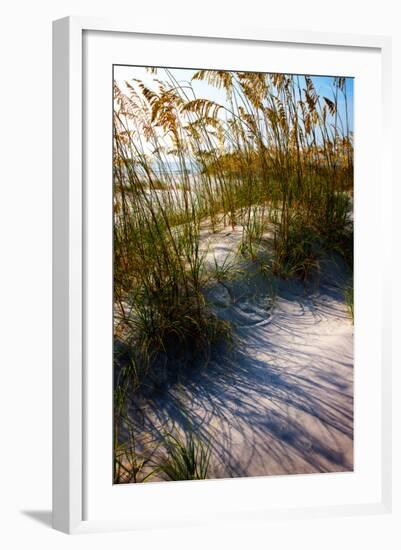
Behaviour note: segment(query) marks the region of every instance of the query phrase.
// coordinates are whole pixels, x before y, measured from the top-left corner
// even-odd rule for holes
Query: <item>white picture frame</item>
[[[87,434],[85,392],[85,345],[84,300],[86,291],[84,273],[87,251],[85,247],[85,221],[83,199],[85,150],[83,146],[84,115],[83,86],[84,32],[114,33],[152,37],[164,36],[179,37],[182,41],[200,40],[221,40],[251,43],[273,43],[315,47],[339,47],[350,54],[361,49],[374,50],[380,55],[381,69],[381,104],[376,106],[380,111],[380,136],[376,136],[381,152],[380,182],[386,193],[390,194],[389,128],[391,117],[390,105],[391,73],[391,41],[386,37],[346,35],[338,34],[255,29],[221,29],[155,28],[143,24],[82,17],[69,17],[54,22],[53,28],[53,528],[69,533],[105,530],[132,529],[171,524],[171,517],[142,519],[114,518],[85,519],[86,500],[85,489],[87,470],[84,459]],[[381,353],[380,363],[375,366],[381,381],[375,389],[381,409],[380,454],[381,495],[378,499],[361,503],[357,501],[322,506],[281,508],[267,512],[263,507],[253,510],[245,519],[261,521],[275,517],[311,517],[315,515],[344,515],[388,512],[391,508],[391,405],[390,304],[389,285],[383,269],[380,282],[383,292],[381,303],[382,322],[380,339]],[[181,517],[177,512],[174,524],[183,525],[209,521],[211,517]],[[392,231],[387,218],[382,208],[380,231]],[[224,518],[229,521],[238,519],[234,505]],[[390,250],[383,250],[384,262],[389,262]]]

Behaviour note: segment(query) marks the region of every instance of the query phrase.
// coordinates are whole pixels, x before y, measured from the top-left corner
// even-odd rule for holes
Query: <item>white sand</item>
[[[164,429],[186,429],[187,417],[194,429],[211,440],[213,448],[209,477],[226,477],[344,471],[353,470],[353,328],[343,298],[344,275],[342,268],[331,264],[323,267],[319,286],[307,289],[299,282],[280,282],[273,311],[271,305],[268,281],[253,264],[238,265],[240,273],[232,280],[225,281],[208,290],[207,295],[218,315],[235,323],[237,341],[234,351],[217,353],[206,367],[193,370],[178,382],[168,384],[158,392],[132,404],[131,409],[139,434],[150,434],[156,441]],[[215,255],[220,266],[228,255],[228,261],[237,261],[235,251],[241,239],[241,228],[226,228],[216,235],[204,228],[202,237],[209,264],[213,265]]]

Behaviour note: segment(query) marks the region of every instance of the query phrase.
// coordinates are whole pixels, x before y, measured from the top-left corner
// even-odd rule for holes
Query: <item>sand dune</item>
[[[210,440],[213,449],[209,477],[230,477],[344,471],[353,470],[353,328],[344,301],[345,267],[338,261],[323,262],[319,280],[306,286],[298,281],[275,281],[276,289],[273,305],[270,282],[255,264],[239,260],[235,253],[241,238],[241,227],[232,230],[227,228],[215,234],[204,228],[202,241],[207,261],[211,267],[215,260],[221,266],[225,261],[236,263],[236,275],[210,287],[205,292],[218,316],[231,321],[235,327],[235,347],[215,352],[206,366],[185,372],[142,396],[137,396],[129,404],[130,417],[134,420],[139,440],[145,435],[156,442],[164,430],[177,429],[186,430],[189,421],[195,431]]]

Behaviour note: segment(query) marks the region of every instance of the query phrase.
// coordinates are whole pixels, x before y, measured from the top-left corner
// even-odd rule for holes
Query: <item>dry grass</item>
[[[211,274],[206,269],[200,245],[200,223],[207,218],[215,228],[221,221],[234,228],[239,222],[243,227],[242,254],[254,259],[265,249],[263,269],[267,276],[307,278],[318,266],[321,255],[332,251],[341,252],[352,270],[353,229],[350,215],[353,187],[353,135],[349,128],[347,88],[345,78],[333,78],[330,97],[318,96],[312,77],[291,75],[199,70],[193,77],[225,91],[226,101],[220,105],[208,98],[197,97],[190,83],[178,83],[176,73],[165,68],[163,80],[152,68],[155,80],[152,89],[141,82],[127,82],[124,88],[114,87],[114,282],[115,340],[123,344],[124,354],[115,346],[116,363],[120,374],[117,382],[116,403],[123,402],[127,391],[136,390],[161,360],[165,369],[184,368],[202,356],[206,362],[214,343],[231,338],[231,326],[217,318],[202,292]],[[344,121],[339,108],[340,101],[346,106]],[[176,349],[182,354],[177,362]]]

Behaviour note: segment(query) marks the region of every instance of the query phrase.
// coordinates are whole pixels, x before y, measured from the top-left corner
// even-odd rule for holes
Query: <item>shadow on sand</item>
[[[243,325],[238,329],[238,340],[234,351],[216,352],[208,364],[199,369],[191,369],[178,375],[145,396],[136,395],[129,403],[129,415],[135,426],[139,442],[142,434],[151,435],[154,442],[159,441],[166,430],[187,430],[189,426],[211,444],[213,450],[210,477],[224,477],[342,471],[353,470],[353,362],[352,329],[343,301],[341,285],[334,285],[327,273],[315,293],[305,292],[305,287],[299,283],[282,284],[277,290],[277,300],[274,313],[266,312],[266,323]],[[244,311],[250,307],[249,293],[243,292],[241,299],[233,300],[232,311],[239,307]]]

